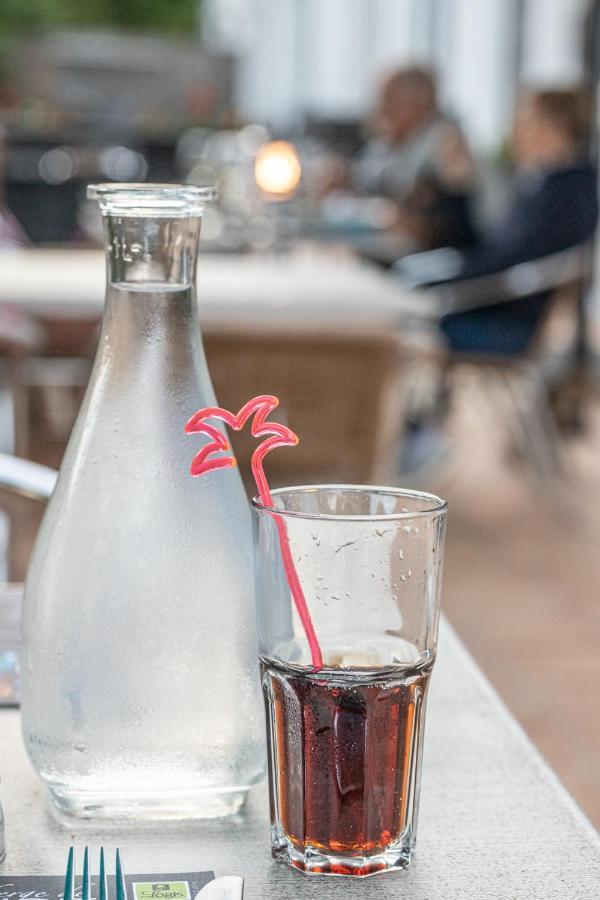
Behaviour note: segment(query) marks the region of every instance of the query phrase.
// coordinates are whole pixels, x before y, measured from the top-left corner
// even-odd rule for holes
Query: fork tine
[[[89,857],[88,848],[86,845],[84,852],[82,883],[82,900],[90,900],[91,894],[91,890],[89,866]]]
[[[121,854],[119,848],[116,849],[116,900],[127,900],[127,894],[125,885]]]
[[[101,846],[100,853],[100,860],[99,883],[99,889],[98,900],[108,900],[107,882],[105,869],[104,848]]]
[[[67,870],[66,871],[64,889],[64,900],[74,900],[74,849],[71,845],[68,856]]]

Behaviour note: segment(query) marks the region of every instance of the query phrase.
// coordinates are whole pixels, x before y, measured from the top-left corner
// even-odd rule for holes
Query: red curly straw
[[[230,444],[223,432],[205,421],[210,418],[220,419],[235,430],[241,430],[252,414],[251,434],[255,437],[271,436],[256,447],[251,459],[251,466],[261,502],[266,507],[274,507],[272,495],[263,468],[265,455],[277,447],[296,445],[300,440],[291,429],[278,423],[266,421],[267,417],[280,403],[273,395],[260,395],[250,400],[235,414],[220,407],[206,407],[195,413],[186,424],[185,431],[189,434],[203,434],[212,439],[194,457],[190,470],[194,477],[219,468],[232,467],[237,464],[234,455],[212,456],[215,452],[231,450]],[[281,516],[273,514],[278,532],[284,568],[291,593],[309,645],[313,667],[319,671],[323,666],[323,657],[299,578],[294,565],[285,523]]]

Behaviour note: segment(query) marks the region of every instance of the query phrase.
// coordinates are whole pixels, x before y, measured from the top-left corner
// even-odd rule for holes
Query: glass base
[[[244,804],[248,791],[247,787],[223,791],[209,790],[180,793],[148,794],[135,794],[82,791],[69,791],[53,786],[48,789],[52,805],[62,820],[106,820],[137,823],[146,821],[207,819],[231,816],[238,812]]]
[[[398,841],[379,851],[367,854],[326,853],[321,849],[307,844],[300,850],[287,838],[274,836],[272,847],[272,856],[279,862],[287,864],[307,874],[362,877],[366,877],[384,872],[404,869],[409,866],[414,845],[411,833],[406,833]]]

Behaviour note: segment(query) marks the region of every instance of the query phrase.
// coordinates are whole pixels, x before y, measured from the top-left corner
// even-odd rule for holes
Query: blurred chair
[[[17,582],[24,580],[31,548],[39,523],[43,509],[39,502],[44,502],[50,497],[54,487],[57,474],[54,470],[29,461],[17,458],[9,454],[0,453],[0,507],[8,513],[9,523],[6,546],[0,546],[0,569],[6,581]]]
[[[573,357],[578,362],[586,328],[585,300],[592,276],[593,245],[587,243],[537,260],[520,264],[493,275],[442,284],[426,290],[436,296],[439,315],[508,302],[548,291],[552,296],[539,323],[535,337],[528,351],[518,356],[494,356],[489,354],[459,353],[445,348],[416,353],[417,361],[434,360],[451,379],[468,374],[474,380],[488,413],[495,419],[501,418],[521,461],[528,467],[538,486],[550,491],[555,491],[558,478],[564,471],[556,422],[549,404],[544,368],[544,335],[549,322],[564,303],[570,306],[576,324]],[[415,257],[415,284],[418,280],[419,260]]]
[[[54,489],[57,477],[57,473],[54,469],[26,460],[8,454],[0,453],[0,490],[30,499],[44,502],[49,499]]]
[[[25,360],[42,346],[45,336],[44,329],[34,318],[11,306],[3,305],[0,309],[0,451],[16,452],[22,455],[27,453],[29,445],[29,419],[27,407],[27,398],[23,382]]]
[[[292,330],[290,326],[275,329],[267,324],[265,329],[250,334],[245,327],[205,328],[205,347],[216,392],[221,404],[236,411],[251,397],[263,393],[276,394],[281,404],[270,418],[288,425],[300,436],[299,446],[270,454],[266,462],[266,471],[272,486],[294,483],[343,482],[363,483],[388,481],[394,474],[394,455],[400,420],[396,399],[401,359],[399,345],[394,335],[378,332],[354,334]],[[232,437],[242,475],[250,477],[250,456],[257,443],[246,430]]]
[[[0,451],[26,453],[29,445],[29,421],[26,392],[23,387],[22,380],[23,365],[28,354],[36,351],[44,337],[35,320],[10,306],[4,304],[0,309]],[[0,503],[0,582],[8,573],[6,559],[8,551],[12,521],[12,509],[10,503]]]
[[[25,458],[21,464],[21,473],[28,464],[25,460],[31,457],[57,465],[82,398],[89,372],[89,361],[79,358],[42,357],[49,343],[51,327],[11,306],[0,306],[0,579],[23,580],[31,546],[43,510],[39,503],[23,498],[24,491],[14,491],[19,479],[8,486],[7,461],[14,456]],[[85,342],[80,340],[66,351],[82,352]],[[15,475],[14,463],[10,471]]]
[[[27,399],[31,453],[20,453],[47,465],[57,466],[77,415],[86,389],[98,339],[99,329],[97,319],[80,320],[62,317],[40,319],[47,335],[41,350],[27,359],[22,367],[21,378]]]

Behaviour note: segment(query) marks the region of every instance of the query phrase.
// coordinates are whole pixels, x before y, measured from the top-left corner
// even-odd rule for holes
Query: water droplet
[[[349,541],[339,546],[334,552],[335,554],[339,553],[342,549],[352,546],[355,546],[355,549],[357,549],[354,541]]]

